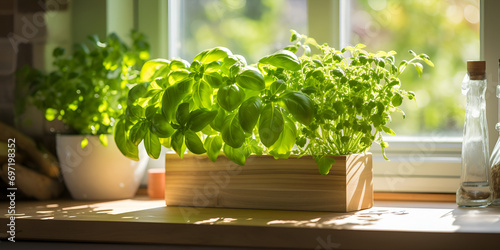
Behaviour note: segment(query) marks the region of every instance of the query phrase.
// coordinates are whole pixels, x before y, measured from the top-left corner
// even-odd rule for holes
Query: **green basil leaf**
[[[129,132],[129,137],[131,142],[133,142],[136,146],[144,139],[147,129],[148,131],[147,123],[146,121],[141,121],[132,126]]]
[[[187,121],[187,128],[188,128],[196,132],[200,131],[203,129],[212,122],[217,115],[218,111],[210,111],[199,109],[192,111],[189,115]]]
[[[53,57],[57,57],[56,58],[61,56],[65,53],[65,49],[61,47],[58,47],[54,49],[53,52]]]
[[[167,88],[164,93],[162,97],[162,112],[167,121],[173,121],[178,106],[182,101],[191,91],[193,83],[193,79],[186,79],[178,83]]]
[[[219,61],[214,61],[210,63],[206,65],[205,64],[205,68],[204,72],[207,73],[217,72],[221,67],[222,63]]]
[[[228,85],[223,87],[218,90],[217,97],[218,104],[223,108],[228,111],[231,111],[237,108],[243,102],[245,97],[245,93],[244,90],[233,84],[234,85]]]
[[[212,104],[212,98],[213,90],[211,86],[206,82],[203,80],[201,80],[194,84],[193,89],[193,100],[196,105],[200,108],[210,108]]]
[[[291,150],[295,144],[296,140],[297,132],[296,126],[295,126],[294,122],[287,118],[285,118],[285,125],[283,131],[278,139],[269,149],[269,153],[275,157],[276,159],[280,158],[285,159],[289,157],[291,153]]]
[[[339,77],[344,77],[345,75],[344,71],[339,67],[334,69],[331,72],[334,76]]]
[[[138,84],[129,90],[128,97],[129,102],[132,103],[141,98],[147,93],[147,87],[143,84]]]
[[[421,77],[423,73],[423,67],[421,63],[416,62],[411,64],[415,65],[414,66],[419,76]]]
[[[238,85],[242,87],[247,89],[259,91],[265,88],[265,83],[263,75],[256,68],[250,67],[248,67],[243,71],[236,77],[236,81]]]
[[[181,95],[177,95],[175,86],[169,86],[165,91],[162,97],[162,105],[161,110],[162,108],[162,113],[167,120],[168,121],[172,121],[174,117],[177,107],[183,99]]]
[[[405,60],[401,61],[398,67],[398,73],[401,74],[403,73],[406,68],[408,64],[409,63]]]
[[[335,163],[335,159],[325,156],[320,157],[322,158],[316,159],[315,158],[316,163],[317,163],[320,174],[325,175],[327,175],[331,169],[333,164]]]
[[[281,50],[271,55],[265,57],[259,60],[259,63],[272,65],[273,66],[279,68],[281,68],[293,71],[297,71],[301,69],[300,61],[299,60],[295,54],[290,51],[286,50]]]
[[[414,100],[415,98],[415,93],[413,91],[409,91],[406,93],[406,97],[410,100]]]
[[[158,136],[150,131],[148,128],[145,134],[144,141],[145,148],[148,154],[151,158],[158,159],[161,151],[161,145]]]
[[[303,45],[302,46],[303,50],[304,48],[304,55],[310,57],[311,55],[311,50],[309,45],[305,44]]]
[[[377,127],[383,124],[383,118],[381,114],[374,114],[373,116],[372,114],[371,120],[372,122],[374,127]]]
[[[235,54],[237,55],[232,55],[240,64],[240,65],[244,67],[247,66],[247,62],[244,56],[240,55],[239,55]]]
[[[227,56],[232,55],[232,52],[228,49],[224,47],[215,47],[215,48],[203,51],[194,58],[194,60],[198,60],[199,61],[203,64],[207,64],[213,62],[213,61],[217,61],[227,57]]]
[[[189,109],[189,103],[183,103],[179,105],[176,114],[176,119],[178,123],[182,126],[183,126],[186,124],[189,114],[190,114]]]
[[[194,57],[193,62],[196,61],[199,63],[203,57],[205,57],[207,54],[211,49],[207,49],[202,51]],[[193,66],[193,65],[194,64],[190,65]]]
[[[181,81],[185,80],[189,78],[189,72],[186,70],[180,70],[176,71],[173,71],[169,74],[167,80],[168,78],[169,85],[173,85]]]
[[[172,71],[174,71],[180,69],[188,69],[190,68],[190,64],[186,60],[180,59],[173,59],[170,64],[170,67]]]
[[[229,56],[225,58],[224,57],[223,63],[221,67],[221,71],[226,75],[230,75],[230,71],[231,67],[235,66],[239,67],[240,65],[238,59],[233,55],[234,56]]]
[[[395,94],[392,98],[391,102],[394,107],[397,107],[401,105],[403,101],[403,98],[401,94],[399,93],[395,93]]]
[[[205,149],[201,140],[197,134],[191,130],[187,130],[185,133],[185,143],[187,147],[192,153],[197,154],[202,154],[208,151],[205,150]]]
[[[391,88],[395,86],[399,86],[400,84],[400,80],[396,78],[397,79],[393,79],[388,85],[389,88]]]
[[[227,144],[224,144],[223,150],[225,155],[232,161],[239,165],[245,165],[246,160],[250,154],[248,150],[245,147],[235,148],[232,147]]]
[[[210,136],[205,139],[204,146],[207,151],[207,155],[211,161],[215,162],[216,161],[222,147],[222,144],[223,142],[220,136]]]
[[[273,104],[268,104],[263,108],[259,122],[259,126],[258,126],[260,138],[262,143],[267,147],[271,147],[278,139],[284,128],[284,123],[283,116],[279,108],[274,106]]]
[[[290,46],[286,46],[286,47],[282,49],[290,51],[293,53],[296,53],[298,51],[298,47],[294,45],[288,45]]]
[[[160,89],[151,89],[147,91],[142,98],[146,100],[145,101],[150,101],[148,100],[152,99],[151,102],[148,102],[148,104],[155,103],[157,103],[160,98],[159,96],[162,92],[162,90]],[[143,101],[141,101],[141,103],[146,103]]]
[[[172,135],[171,140],[171,145],[174,150],[180,157],[182,159],[186,149],[186,146],[184,142],[184,134],[179,130],[178,130]]]
[[[140,76],[140,81],[143,82],[149,82],[153,80],[153,76],[156,72],[157,71],[162,69],[163,68],[168,68],[169,66],[170,61],[163,59],[153,59],[155,60],[150,60],[145,63],[144,64],[141,69]]]
[[[255,139],[252,139],[247,141],[250,147],[249,146],[250,153],[253,153],[257,155],[263,155],[263,150],[261,146],[259,145],[259,141]]]
[[[202,67],[202,65],[198,60],[194,60],[190,66],[189,69],[192,72],[199,72]]]
[[[240,73],[241,69],[242,69],[240,65],[234,64],[236,65],[231,66],[229,69],[229,76],[230,78],[234,78]]]
[[[261,112],[262,106],[262,101],[260,97],[255,96],[248,99],[242,103],[240,107],[238,112],[238,116],[240,124],[244,131],[251,134],[258,121]]]
[[[230,77],[234,77],[239,73],[240,69],[240,68],[244,67],[248,64],[247,63],[244,57],[240,55],[231,55],[225,58],[224,58],[221,70],[225,75],[229,75]]]
[[[153,116],[159,111],[159,107],[158,107],[154,105],[150,106],[149,105],[146,109],[145,114],[147,119],[152,119]]]
[[[384,126],[382,126],[383,131],[387,134],[392,135],[396,135],[396,134],[393,130],[388,127]]]
[[[143,108],[141,106],[137,105],[131,105],[133,106],[128,106],[126,112],[128,116],[133,117],[139,119],[143,117],[145,112]]]
[[[300,36],[300,34],[296,31],[292,29],[289,31],[292,33],[290,38],[290,42],[294,42],[297,41]]]
[[[169,148],[173,147],[171,145],[171,138],[159,138],[159,140],[162,146],[167,147],[165,148]]]
[[[385,150],[385,148],[389,147],[389,143],[388,143],[384,141],[380,142],[380,143],[382,154],[385,160],[389,161],[389,160],[386,155]]]
[[[222,84],[222,78],[220,74],[216,73],[205,73],[203,76],[203,80],[207,82],[212,88],[219,88]]]
[[[121,153],[125,156],[133,160],[137,161],[139,160],[138,151],[138,147],[132,142],[128,139],[126,131],[125,121],[124,119],[120,119],[116,124],[114,128],[113,134],[115,142]]]
[[[218,134],[217,131],[214,130],[210,127],[212,126],[206,126],[201,130],[202,134],[203,134],[208,136]],[[214,112],[216,112],[215,110]]]
[[[226,144],[227,144],[234,148],[238,148],[242,146],[245,141],[245,137],[243,129],[241,127],[237,117],[236,114],[232,114],[225,119],[224,124],[221,131],[222,138]]]
[[[186,95],[191,92],[194,81],[190,78],[188,78],[178,82],[174,85],[176,89],[177,92],[181,94]]]
[[[217,110],[217,114],[213,121],[210,124],[213,129],[220,132],[222,129],[226,116],[225,112],[223,109],[219,108]]]
[[[158,135],[159,138],[166,138],[170,137],[174,133],[174,129],[164,116],[160,114],[155,114],[152,119],[152,124],[151,129],[154,133]]]
[[[306,95],[302,93],[297,91],[292,91],[294,92],[289,92],[283,95],[281,98],[288,110],[293,116],[296,120],[305,125],[309,125],[313,119],[314,111],[314,105],[312,100]]]
[[[313,63],[317,66],[315,67],[324,67],[324,65],[321,61],[317,59],[313,59]]]
[[[276,95],[281,93],[285,91],[287,87],[283,80],[275,80],[271,85],[271,91],[272,95]]]

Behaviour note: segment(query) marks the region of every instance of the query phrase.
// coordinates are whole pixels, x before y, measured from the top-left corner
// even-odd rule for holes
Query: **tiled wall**
[[[14,106],[15,98],[14,94],[15,84],[15,71],[26,64],[32,65],[36,60],[43,61],[33,53],[33,47],[44,43],[46,33],[46,29],[44,23],[44,15],[45,1],[23,0],[2,0],[0,3],[0,121],[12,125],[14,124]]]

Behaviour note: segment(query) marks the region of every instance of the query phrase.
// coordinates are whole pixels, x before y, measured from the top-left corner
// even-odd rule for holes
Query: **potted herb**
[[[371,154],[366,153],[374,140],[384,148],[388,145],[381,138],[381,132],[395,134],[387,125],[391,112],[398,111],[404,97],[414,99],[414,93],[401,90],[399,76],[408,65],[414,65],[420,74],[422,70],[421,60],[432,65],[426,55],[415,55],[412,60],[396,64],[393,52],[372,54],[362,50],[362,44],[338,51],[326,45],[317,45],[315,40],[292,31],[293,45],[263,58],[255,65],[249,66],[241,55],[233,55],[228,49],[219,47],[203,51],[195,57],[191,64],[179,59],[169,60],[158,59],[147,62],[141,70],[141,79],[144,83],[136,86],[129,92],[127,112],[117,124],[115,139],[123,154],[132,158],[137,157],[136,147],[143,139],[149,155],[154,158],[158,157],[161,145],[172,148],[179,156],[166,155],[166,199],[168,205],[209,206],[305,210],[347,211],[371,207],[373,200]],[[310,46],[316,46],[322,53],[311,56]],[[304,49],[302,57],[296,56],[297,49]],[[184,155],[186,149],[195,155],[208,155],[202,156]],[[219,156],[222,150],[225,156]]]
[[[68,134],[56,134],[56,146],[64,180],[73,198],[91,200],[129,198],[135,194],[147,162],[147,158],[137,163],[138,158],[130,160],[119,153],[111,134],[116,120],[126,109],[126,97],[129,89],[137,83],[138,71],[149,55],[149,47],[143,34],[132,32],[133,45],[128,46],[115,34],[110,34],[103,42],[96,36],[89,36],[90,48],[83,44],[76,45],[71,56],[64,57],[64,49],[56,48],[53,52],[55,71],[47,73],[25,66],[18,74],[18,92],[29,97],[19,96],[17,106],[21,113],[24,106],[30,104],[42,111],[48,121],[56,119],[61,120],[69,129]]]

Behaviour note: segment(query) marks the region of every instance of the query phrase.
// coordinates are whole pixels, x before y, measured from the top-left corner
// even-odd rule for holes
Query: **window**
[[[306,0],[254,0],[250,1],[240,0],[187,0],[181,1],[173,0],[170,5],[179,9],[175,15],[174,25],[178,26],[172,29],[178,31],[172,35],[175,39],[171,40],[170,56],[178,56],[184,59],[191,60],[195,55],[203,50],[217,46],[227,47],[235,54],[240,54],[247,58],[249,64],[255,63],[262,57],[288,45],[291,28],[303,33],[307,33],[307,15]]]
[[[403,108],[408,113],[404,121],[400,115],[393,116],[392,125],[399,135],[411,136],[456,137],[462,136],[464,120],[465,97],[461,93],[461,82],[466,72],[465,61],[470,60],[479,60],[480,49],[479,4],[478,0],[413,1],[384,0],[359,0],[351,2],[350,22],[351,26],[351,40],[352,44],[361,43],[365,44],[372,50],[394,50],[398,52],[398,59],[407,59],[410,55],[406,52],[411,49],[419,53],[427,53],[435,63],[435,68],[424,66],[424,73],[420,79],[414,69],[408,69],[402,79],[404,88],[416,92],[417,102],[405,102]]]
[[[178,56],[190,60],[198,51],[215,46],[226,46],[254,62],[264,54],[280,48],[288,41],[288,29],[292,28],[315,37],[320,34],[333,32],[333,38],[330,44],[344,46],[348,44],[365,43],[370,51],[385,50],[395,50],[399,52],[398,59],[408,59],[407,49],[412,49],[419,53],[427,53],[436,64],[436,68],[425,67],[423,78],[418,78],[411,68],[403,79],[404,88],[417,92],[417,104],[408,101],[404,108],[408,114],[405,121],[395,113],[392,126],[399,136],[385,138],[391,145],[388,149],[389,162],[382,160],[378,144],[370,149],[374,153],[375,189],[381,191],[439,192],[455,192],[460,174],[461,137],[463,125],[465,98],[460,92],[460,84],[465,73],[465,60],[491,59],[499,49],[495,49],[494,42],[500,39],[493,34],[497,16],[485,9],[485,1],[471,0],[421,1],[373,0],[282,0],[278,1],[254,0],[250,1],[238,0],[169,0],[169,57]],[[498,118],[495,95],[487,100],[490,134],[497,134],[492,128]],[[318,23],[317,16],[307,15],[310,8],[326,11],[325,17],[335,16],[333,22]],[[497,79],[489,67],[488,80],[491,86]],[[490,31],[488,40],[484,36],[479,39],[481,28]],[[479,27],[486,15],[490,24]],[[489,53],[480,58],[480,52],[484,54],[485,47],[489,48]],[[497,3],[487,2],[494,9]],[[490,136],[490,144],[497,139]]]
[[[417,102],[405,102],[402,107],[407,114],[404,120],[401,115],[393,115],[391,127],[397,132],[398,136],[385,136],[392,146],[386,151],[392,162],[385,162],[379,155],[378,148],[376,144],[371,148],[376,157],[374,165],[375,177],[375,186],[377,190],[388,191],[451,192],[455,192],[460,175],[461,139],[464,121],[465,96],[461,95],[461,82],[466,72],[465,60],[480,60],[480,17],[478,0],[429,1],[366,0],[350,1],[349,30],[351,44],[364,43],[372,50],[397,50],[399,60],[409,58],[407,51],[411,49],[419,53],[427,53],[437,66],[433,68],[424,66],[424,73],[420,79],[412,68],[402,78],[404,88],[416,92]]]

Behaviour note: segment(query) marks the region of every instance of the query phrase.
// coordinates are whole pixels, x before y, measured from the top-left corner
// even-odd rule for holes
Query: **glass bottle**
[[[486,206],[491,203],[492,195],[492,190],[490,184],[490,170],[489,157],[488,134],[486,116],[486,110],[485,95],[487,84],[485,74],[485,61],[467,61],[467,73],[462,84],[462,92],[466,97],[467,101],[466,106],[464,130],[463,136],[462,151],[461,179],[460,186],[457,191],[456,202],[459,206],[468,207],[475,207]]]
[[[492,205],[500,205],[500,135],[499,138],[494,148],[490,159],[491,169],[491,185],[493,193],[492,201]],[[498,86],[497,84],[496,94],[497,98],[500,98],[500,83]],[[497,123],[495,129],[500,132],[500,123]],[[500,59],[499,62],[499,68],[498,72],[499,76],[499,82],[500,80]]]
[[[493,193],[492,196],[492,205],[500,205],[500,136],[494,148],[490,159],[491,167],[491,185]],[[497,97],[500,97],[500,86],[497,86]],[[495,129],[500,132],[500,123],[497,123]]]

